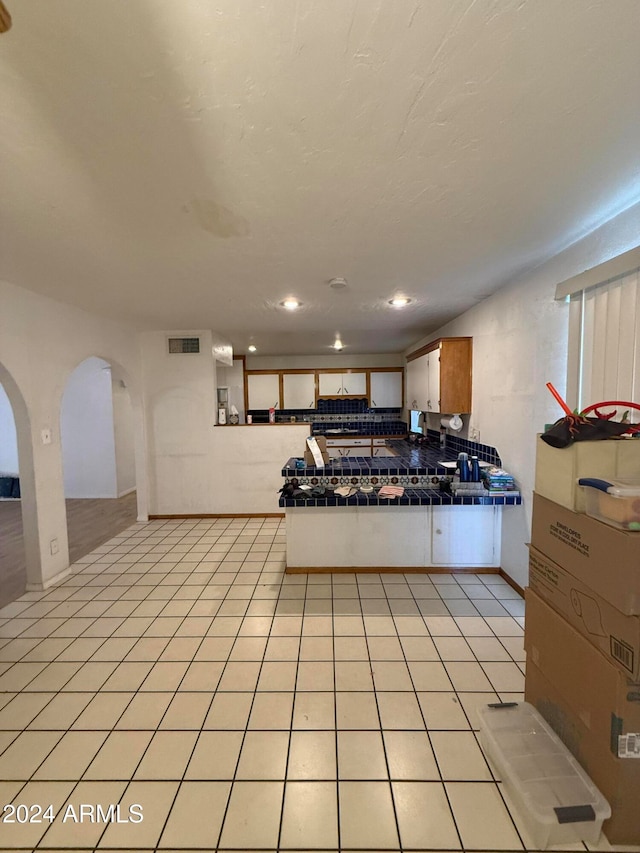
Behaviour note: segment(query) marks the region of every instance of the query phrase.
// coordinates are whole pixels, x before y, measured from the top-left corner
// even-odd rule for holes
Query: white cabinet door
[[[306,409],[315,407],[315,374],[304,374],[284,373],[283,378],[283,409]]]
[[[351,395],[366,396],[366,372],[349,372],[342,374],[342,395]]]
[[[366,396],[366,372],[338,373],[325,373],[319,372],[319,396],[343,396],[347,395]]]
[[[436,412],[440,412],[440,350],[438,349],[427,354],[427,373],[428,377],[427,384],[427,411]]]
[[[424,355],[407,363],[406,374],[407,391],[406,396],[406,408],[421,411],[427,411],[428,399],[428,365],[427,356]]]
[[[376,457],[390,457],[396,455],[390,448],[386,447],[378,446],[380,447],[374,447],[372,455]]]
[[[280,408],[279,391],[279,374],[250,374],[247,376],[248,388],[248,409],[259,409]]]
[[[501,508],[492,506],[432,506],[432,564],[464,567],[485,566],[489,567],[500,566],[500,556]]]
[[[319,373],[319,396],[336,396],[342,394],[342,374],[338,373]]]
[[[371,394],[370,405],[374,408],[398,408],[402,406],[402,386],[403,376],[401,371],[393,372],[379,372],[371,371],[370,376],[370,384]]]

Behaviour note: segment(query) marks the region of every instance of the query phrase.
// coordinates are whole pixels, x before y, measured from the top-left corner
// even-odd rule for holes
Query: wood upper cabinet
[[[315,372],[309,373],[283,373],[283,409],[306,409],[315,407]]]
[[[256,373],[247,375],[247,409],[259,409],[280,408],[280,374],[275,372],[273,373]]]
[[[319,371],[318,375],[319,381],[319,397],[354,396],[362,397],[366,396],[367,390],[367,371],[326,372]]]
[[[472,337],[462,337],[460,338],[442,338],[431,342],[407,357],[407,407],[429,412],[453,414],[471,413],[471,403]],[[415,400],[419,405],[413,405]]]
[[[403,370],[398,370],[378,371],[370,370],[370,391],[369,400],[371,408],[398,408],[402,406],[403,396]]]

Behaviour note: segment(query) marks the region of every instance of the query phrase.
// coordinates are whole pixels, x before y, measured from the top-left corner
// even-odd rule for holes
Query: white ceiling
[[[253,340],[260,354],[325,354],[338,332],[348,352],[398,352],[488,295],[515,275],[548,258],[640,198],[640,2],[634,0],[248,0],[7,0],[14,27],[0,39],[0,278],[143,328],[212,329],[230,339],[239,353]],[[284,312],[277,303],[293,294],[304,303],[297,315]],[[413,304],[399,312],[386,303],[397,292],[411,297]],[[326,284],[334,276],[346,276],[350,287],[336,292]]]

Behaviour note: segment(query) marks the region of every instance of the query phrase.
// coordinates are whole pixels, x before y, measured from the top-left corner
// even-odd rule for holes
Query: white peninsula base
[[[463,570],[496,569],[500,567],[501,523],[502,506],[344,506],[334,507],[286,507],[286,572],[341,571],[345,572],[388,571]]]

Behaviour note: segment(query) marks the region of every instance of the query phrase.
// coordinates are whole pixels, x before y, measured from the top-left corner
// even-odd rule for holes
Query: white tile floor
[[[64,584],[43,593],[30,593],[0,611],[0,803],[51,806],[56,819],[0,824],[0,850],[254,850],[267,851],[532,850],[530,840],[483,756],[476,738],[476,708],[480,703],[521,698],[524,683],[523,602],[497,575],[284,575],[284,524],[276,518],[161,521],[137,524],[80,561]],[[77,813],[81,806],[120,804],[120,823]],[[143,807],[141,822],[124,822],[133,803]],[[588,849],[580,843],[560,849]]]

